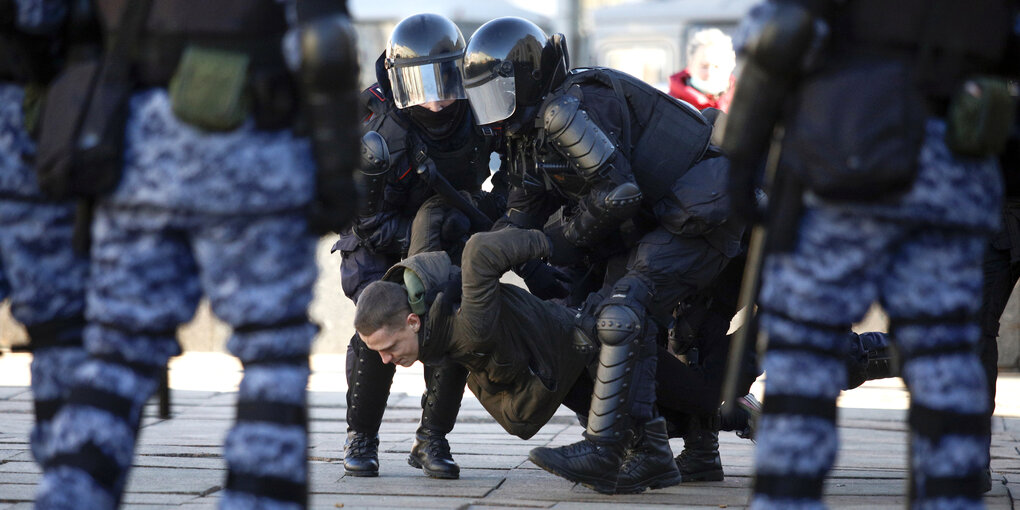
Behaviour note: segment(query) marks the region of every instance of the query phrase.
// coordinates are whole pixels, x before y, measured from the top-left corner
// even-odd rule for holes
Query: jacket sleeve
[[[490,336],[490,332],[499,328],[498,323],[501,306],[500,297],[500,277],[514,266],[531,259],[548,256],[551,249],[547,238],[541,231],[509,228],[502,230],[475,234],[468,241],[464,249],[462,259],[462,296],[459,314],[472,330],[472,336],[482,342]]]

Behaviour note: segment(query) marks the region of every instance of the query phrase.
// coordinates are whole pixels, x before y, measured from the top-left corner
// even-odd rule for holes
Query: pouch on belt
[[[250,99],[246,90],[250,57],[244,53],[192,46],[188,46],[184,52],[168,88],[174,114],[182,121],[209,131],[228,131],[238,128],[245,120],[250,110]]]

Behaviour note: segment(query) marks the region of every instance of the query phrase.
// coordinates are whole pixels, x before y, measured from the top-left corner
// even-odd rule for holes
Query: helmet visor
[[[468,100],[476,117],[477,124],[483,125],[504,120],[510,117],[516,111],[515,82],[513,76],[501,76],[497,75],[489,79],[473,83],[465,87]]]
[[[418,65],[397,65],[389,68],[388,73],[396,106],[401,109],[430,102],[447,100],[464,99],[465,95],[457,60],[446,60],[438,62],[429,62]]]

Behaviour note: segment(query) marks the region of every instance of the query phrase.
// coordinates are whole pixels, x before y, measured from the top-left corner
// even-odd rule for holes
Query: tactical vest
[[[394,107],[391,99],[385,94],[380,85],[376,84],[363,91],[361,99],[364,122],[363,131],[375,130],[386,140],[394,167],[398,172],[415,171],[411,167],[412,152],[422,143],[427,154],[435,163],[437,169],[455,189],[473,192],[478,190],[489,174],[489,157],[498,142],[498,135],[491,131],[486,132],[474,124],[472,111],[468,110],[463,121],[468,127],[455,135],[465,138],[463,143],[458,143],[454,149],[445,149],[420,132],[409,118]]]
[[[192,45],[244,53],[249,57],[249,75],[258,82],[262,76],[287,74],[281,49],[282,38],[288,27],[284,3],[276,0],[152,0],[152,4],[139,46],[136,51],[135,76],[141,86],[165,86],[173,76],[185,46]],[[123,9],[129,0],[96,0],[101,22],[108,36],[116,34]]]
[[[686,173],[690,167],[700,160],[708,148],[713,127],[693,106],[672,97],[627,74],[608,68],[576,68],[569,73],[558,93],[575,95],[584,103],[580,84],[597,83],[612,89],[625,107],[621,109],[630,119],[624,119],[624,132],[619,135],[619,149],[624,157],[628,158],[634,176],[648,203],[654,203],[669,193],[674,182]],[[542,111],[537,117],[542,119]]]

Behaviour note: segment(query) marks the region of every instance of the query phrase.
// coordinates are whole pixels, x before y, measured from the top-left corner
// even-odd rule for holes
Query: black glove
[[[547,236],[551,245],[551,253],[548,259],[550,264],[560,266],[572,266],[578,263],[584,256],[583,250],[566,239],[564,235],[564,228],[563,224],[559,223],[552,226],[547,227],[544,232]]]
[[[456,209],[451,209],[445,215],[440,231],[440,238],[443,242],[451,245],[464,241],[471,231],[471,223],[469,218],[462,212]]]
[[[533,259],[521,265],[516,271],[518,275],[522,277],[531,293],[541,299],[561,299],[567,297],[570,293],[570,286],[572,282],[568,275],[553,267],[536,259]]]

